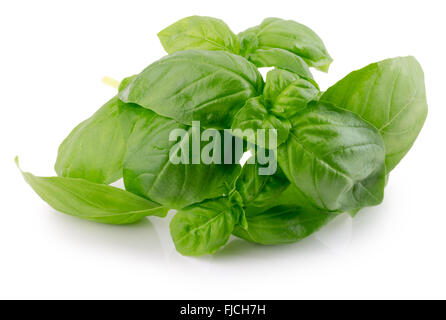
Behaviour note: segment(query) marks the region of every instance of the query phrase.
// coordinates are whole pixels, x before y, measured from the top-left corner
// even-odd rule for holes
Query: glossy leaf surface
[[[272,175],[259,175],[259,164],[244,164],[241,174],[236,183],[238,192],[240,193],[244,207],[267,207],[270,203],[275,201],[284,190],[288,187],[290,183],[282,173],[278,172]]]
[[[286,70],[296,74],[304,78],[313,79],[313,76],[310,71],[308,66],[304,60],[300,57],[286,50],[279,48],[273,48],[269,49],[258,49],[251,53],[249,55],[247,58],[258,67],[274,67]]]
[[[124,162],[124,182],[127,190],[162,204],[170,208],[178,209],[211,198],[219,197],[228,192],[233,186],[241,168],[237,161],[231,162],[236,164],[221,164],[206,164],[202,162],[193,165],[192,158],[193,149],[192,142],[192,127],[180,124],[174,120],[162,117],[151,112],[137,122],[129,139],[127,155]],[[171,150],[184,150],[189,153],[188,164],[172,162],[170,156]],[[179,140],[169,141],[169,137],[172,131],[179,129],[184,130],[185,136]],[[208,144],[202,141],[201,146]]]
[[[241,42],[241,53],[249,59],[250,53],[255,53],[257,49],[268,49],[277,48],[285,50],[303,59],[309,66],[314,67],[323,71],[327,71],[332,59],[328,53],[322,41],[314,31],[307,27],[297,22],[290,20],[285,20],[277,18],[266,18],[260,25],[246,30],[238,35]]]
[[[236,129],[239,129],[243,132],[249,132],[251,129],[253,134],[249,134],[246,138],[248,142],[255,144],[263,148],[275,148],[285,142],[288,137],[289,131],[291,126],[288,120],[278,118],[267,110],[262,97],[256,97],[248,100],[245,105],[234,117],[231,128],[236,135]],[[257,130],[263,130],[262,136],[259,136]],[[270,140],[270,134],[275,136],[274,140]],[[273,141],[271,146],[269,141]]]
[[[271,208],[263,212],[255,214],[247,215],[248,225],[248,230],[237,227],[234,232],[235,235],[249,241],[267,245],[290,243],[299,241],[317,231],[336,216],[335,214],[296,207],[280,206]]]
[[[56,210],[77,217],[97,222],[112,224],[126,224],[136,222],[147,216],[157,216],[164,217],[167,213],[168,208],[164,208],[159,204],[140,197],[124,190],[114,187],[106,185],[94,183],[83,179],[75,178],[53,177],[39,177],[27,172],[22,172],[23,176],[25,180],[43,200]]]
[[[325,92],[321,99],[332,103],[357,114],[377,128],[383,137],[386,149],[386,165],[388,173],[397,165],[410,149],[422,128],[428,112],[423,72],[419,64],[414,57],[400,57],[371,64],[362,69],[352,72]]]
[[[72,131],[59,147],[55,168],[58,175],[63,177],[82,178],[94,182],[107,184],[115,181],[122,177],[122,163],[125,155],[127,140],[140,108],[120,102],[115,96],[94,114],[94,115],[77,126]]]
[[[294,116],[291,120],[292,128],[289,139],[278,149],[278,158],[279,164],[290,181],[311,201],[318,207],[326,211],[342,211],[379,204],[382,200],[385,180],[385,148],[379,132],[372,126],[350,112],[336,108],[330,104],[315,103]]]
[[[176,248],[181,254],[186,255],[198,256],[213,253],[226,244],[235,226],[239,221],[243,211],[240,205],[236,202],[227,197],[217,199],[207,200],[201,203],[190,206],[179,211],[172,220],[170,226],[171,234]]]
[[[255,66],[242,57],[223,51],[211,51],[189,50],[175,53],[155,62],[138,75],[124,88],[120,92],[119,96],[124,102],[137,104],[153,111],[160,115],[174,119],[181,123],[190,125],[193,120],[200,121],[202,127],[221,129],[230,128],[233,116],[245,103],[247,99],[260,95],[263,89],[263,79]]]
[[[306,107],[312,101],[317,99],[319,92],[317,85],[312,81],[307,80],[300,77],[296,74],[285,70],[275,69],[268,72],[264,92],[264,96],[265,102],[272,114],[285,119],[289,119]]]
[[[239,50],[239,44],[236,36],[222,20],[210,17],[202,16],[191,16],[182,19],[174,23],[157,34],[166,52],[170,54],[179,51],[192,49],[209,50],[223,50],[238,54]]]

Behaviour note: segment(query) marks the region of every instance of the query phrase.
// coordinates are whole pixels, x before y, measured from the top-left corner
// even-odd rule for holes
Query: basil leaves
[[[294,56],[301,58],[308,66],[316,68],[323,71],[327,71],[332,60],[319,36],[311,29],[297,22],[290,20],[285,20],[277,18],[267,18],[260,25],[247,29],[238,35],[242,42],[241,51],[249,59],[251,55],[256,55],[259,49],[267,50],[272,49],[282,49]],[[259,67],[269,66],[262,63]],[[280,67],[277,64],[272,66]]]
[[[195,256],[214,253],[225,245],[232,235],[254,242],[267,245],[288,243],[298,241],[314,233],[338,215],[346,213],[354,216],[364,207],[378,205],[383,199],[385,185],[390,173],[414,144],[427,116],[426,94],[422,66],[412,57],[399,57],[374,63],[351,73],[322,93],[309,68],[327,71],[332,60],[320,37],[311,29],[294,21],[268,17],[259,25],[236,34],[223,21],[211,17],[193,16],[182,19],[159,32],[158,36],[168,55],[152,63],[140,73],[121,80],[117,94],[89,118],[77,126],[60,145],[55,166],[57,177],[38,177],[26,172],[21,172],[26,181],[40,197],[56,210],[91,221],[116,224],[134,223],[149,215],[164,217],[169,209],[178,210],[170,224],[170,232],[176,248],[181,254]],[[124,182],[125,190],[108,185],[121,178]],[[264,80],[257,68],[271,67]]]

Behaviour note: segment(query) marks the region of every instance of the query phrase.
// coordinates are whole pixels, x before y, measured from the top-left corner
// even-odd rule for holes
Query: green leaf
[[[244,215],[243,210],[238,202],[229,197],[223,197],[217,199],[207,200],[201,203],[190,206],[179,211],[174,217],[171,222],[170,227],[171,234],[177,251],[184,255],[193,256],[200,256],[206,254],[212,254],[226,244],[236,225],[239,221],[241,215]],[[240,226],[241,230],[244,227]]]
[[[132,80],[138,75],[136,74],[131,76],[130,76],[123,79],[120,83],[118,87],[118,91],[121,91],[122,90],[129,85]]]
[[[352,72],[325,92],[321,99],[332,103],[357,114],[377,128],[383,137],[386,150],[386,162],[387,172],[391,171],[407,153],[413,144],[422,128],[428,112],[423,72],[421,67],[415,58],[410,56],[390,59],[371,64],[362,69]]]
[[[241,168],[236,158],[229,164],[223,164],[224,159],[218,158],[222,164],[215,163],[205,164],[199,158],[200,164],[193,164],[192,156],[197,154],[193,147],[192,132],[197,127],[191,127],[180,124],[174,120],[162,117],[153,113],[147,114],[136,123],[128,142],[128,149],[124,164],[124,182],[127,190],[171,208],[178,209],[211,198],[219,197],[229,192],[233,187]],[[180,163],[176,164],[171,160],[171,151],[176,155],[182,151],[186,154],[189,153],[188,158],[189,164]],[[182,130],[183,134],[180,140],[169,141],[169,135],[175,130]],[[208,143],[198,141],[198,146],[202,147]],[[224,150],[220,153],[221,157],[225,154]],[[200,139],[199,131],[196,136]]]
[[[275,67],[289,71],[298,75],[304,78],[313,79],[313,76],[310,71],[308,66],[304,60],[300,57],[294,54],[289,51],[279,48],[273,48],[269,49],[258,49],[248,55],[246,58],[258,67]]]
[[[272,175],[259,175],[258,171],[259,167],[259,163],[251,164],[246,163],[243,167],[241,174],[236,183],[237,190],[241,196],[243,205],[247,207],[267,207],[271,202],[275,201],[284,190],[288,187],[290,183],[282,173],[278,172]]]
[[[307,209],[296,207],[282,206],[278,206],[262,212],[256,212],[255,214],[247,215],[248,225],[247,231],[237,226],[234,231],[234,235],[249,241],[267,245],[291,243],[296,242],[308,236],[317,231],[323,226],[333,219],[337,215],[312,209]]]
[[[314,67],[323,71],[327,71],[332,60],[325,47],[322,41],[313,30],[303,25],[291,20],[285,20],[277,18],[267,18],[258,26],[246,30],[238,35],[241,45],[241,54],[249,58],[251,54],[255,53],[259,49],[266,50],[276,48],[285,50],[303,59],[310,67]],[[284,67],[277,65],[277,67]]]
[[[273,149],[285,142],[288,137],[289,131],[291,126],[288,120],[278,118],[269,112],[264,105],[263,97],[259,96],[248,100],[245,105],[234,117],[231,128],[233,133],[241,138],[243,138],[240,133],[251,133],[245,137],[248,142],[255,144],[263,148],[269,148]],[[264,130],[264,135],[260,137],[257,130]],[[271,137],[272,134],[275,137]],[[242,131],[237,131],[238,129]]]
[[[263,89],[263,79],[255,66],[242,57],[223,51],[209,51],[189,50],[175,53],[165,57],[149,66],[131,81],[129,85],[120,91],[119,98],[128,103],[134,103],[149,109],[163,116],[174,119],[181,123],[190,125],[193,120],[201,122],[201,126],[210,128],[221,129],[230,128],[233,116],[245,103],[247,99],[261,94]]]
[[[292,127],[289,139],[278,150],[278,158],[279,164],[290,181],[311,201],[318,207],[326,211],[345,211],[366,206],[377,205],[382,201],[385,178],[385,148],[381,137],[375,128],[351,112],[336,108],[328,103],[314,103],[291,119]]]
[[[290,183],[283,192],[282,192],[275,198],[271,199],[271,200],[266,207],[283,206],[298,207],[312,209],[320,210],[320,208],[316,205],[314,201],[307,196],[299,189],[292,183]],[[247,211],[250,212],[250,208],[246,208]]]
[[[267,75],[264,91],[264,98],[270,112],[281,118],[288,119],[292,117],[303,109],[307,107],[308,103],[317,99],[319,93],[319,89],[316,83],[310,80],[304,79],[293,73],[282,69],[275,69],[268,72]]]
[[[138,114],[147,110],[120,102],[115,96],[97,111],[94,115],[77,126],[72,131],[59,147],[55,168],[58,175],[63,177],[82,178],[92,182],[108,184],[117,180],[122,177],[122,163],[125,155],[127,139]]]
[[[354,209],[347,212],[353,219],[356,215],[357,215],[361,208],[356,208],[358,209]]]
[[[124,190],[114,187],[106,185],[94,183],[83,179],[75,178],[53,177],[37,177],[30,173],[21,171],[25,180],[43,200],[56,210],[77,217],[97,222],[112,224],[126,224],[136,222],[147,216],[157,216],[164,217],[167,213],[168,209],[163,207],[157,203],[147,200]],[[17,167],[19,166],[17,156],[16,158]]]
[[[236,36],[222,20],[210,17],[202,16],[191,16],[182,19],[169,26],[157,34],[166,52],[170,54],[179,51],[192,49],[211,50],[222,50],[238,54],[239,50],[239,43]]]

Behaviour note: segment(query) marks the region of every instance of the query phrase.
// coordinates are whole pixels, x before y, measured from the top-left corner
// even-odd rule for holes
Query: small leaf
[[[285,119],[289,119],[306,107],[312,101],[317,99],[319,93],[319,89],[317,85],[314,81],[301,78],[298,75],[288,71],[279,69],[275,69],[268,72],[264,92],[265,101],[272,114]]]
[[[245,164],[243,167],[242,172],[236,183],[238,191],[242,198],[242,202],[244,206],[253,207],[266,207],[271,203],[275,201],[279,196],[290,184],[282,172],[278,172],[272,175],[259,175],[259,164]]]
[[[314,78],[310,71],[308,66],[304,60],[300,57],[286,50],[279,48],[273,48],[269,49],[258,49],[245,57],[250,61],[258,67],[274,67],[282,69],[294,73],[303,78],[312,79]]]
[[[233,134],[243,138],[239,133],[251,133],[245,137],[248,142],[255,144],[263,148],[268,148],[273,149],[285,142],[288,137],[289,131],[291,126],[288,120],[278,118],[267,110],[263,103],[263,97],[256,97],[248,100],[245,105],[234,117],[231,127]],[[258,130],[262,130],[265,133],[260,137]],[[238,129],[242,131],[237,131]]]
[[[222,20],[210,17],[202,16],[191,16],[182,19],[169,26],[157,34],[166,52],[170,54],[179,51],[192,49],[211,50],[223,50],[238,54],[239,50],[239,44],[236,36]]]
[[[170,226],[171,234],[177,251],[184,255],[198,256],[206,254],[212,254],[226,244],[233,231],[235,225],[239,222],[240,216],[243,212],[242,208],[236,203],[234,203],[227,197],[223,197],[217,199],[207,200],[201,203],[190,206],[179,211],[172,220]]]
[[[310,67],[314,67],[322,71],[327,72],[332,60],[325,47],[322,41],[313,30],[303,25],[291,20],[285,20],[277,18],[266,18],[260,25],[248,29],[238,35],[241,43],[241,53],[248,57],[254,53],[259,49],[267,50],[277,48],[285,50],[303,59]],[[278,65],[276,67],[284,67]]]

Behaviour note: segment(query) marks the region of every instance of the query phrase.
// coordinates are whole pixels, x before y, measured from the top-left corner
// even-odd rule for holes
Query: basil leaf
[[[423,72],[421,67],[414,57],[409,56],[385,60],[371,64],[362,69],[352,72],[326,91],[320,99],[331,102],[357,114],[377,128],[383,137],[386,150],[386,162],[387,172],[391,171],[407,153],[415,141],[422,128],[428,112]]]
[[[234,114],[244,105],[246,100],[252,97],[260,95],[263,89],[263,80],[256,67],[242,57],[223,51],[209,51],[189,50],[175,53],[155,62],[134,78],[119,94],[120,99],[128,103],[135,103],[151,110],[163,116],[174,119],[181,123],[190,125],[192,121],[200,121],[202,126],[218,129],[229,128]]]
[[[290,183],[283,192],[282,192],[275,198],[271,199],[271,200],[265,208],[269,208],[277,206],[283,206],[298,207],[312,209],[320,210],[320,208],[316,205],[314,201],[306,195],[292,183]],[[250,212],[250,208],[246,208],[247,211]],[[256,210],[258,208],[252,208]]]
[[[257,214],[273,207],[283,206],[307,208],[314,210],[319,210],[315,204],[311,201],[287,179],[280,167],[278,168],[276,173],[272,175],[259,175],[258,170],[260,166],[258,163],[252,164],[246,163],[243,167],[242,172],[237,181],[237,190],[241,196],[247,215]]]
[[[240,220],[241,216],[244,216],[243,210],[240,205],[230,197],[223,197],[216,199],[208,200],[201,203],[190,206],[181,210],[175,215],[170,224],[171,235],[177,251],[184,255],[197,256],[214,253],[224,245],[226,244],[236,225]]]
[[[241,54],[245,56],[249,59],[250,54],[254,53],[259,49],[268,49],[277,48],[285,50],[303,59],[310,67],[314,67],[322,71],[327,71],[332,60],[325,47],[322,41],[313,30],[303,25],[291,20],[285,20],[277,18],[267,18],[258,26],[246,30],[238,35],[241,45]]]
[[[243,167],[241,174],[236,183],[237,189],[242,199],[243,205],[246,207],[265,207],[277,199],[284,190],[291,184],[281,172],[277,172],[272,175],[259,175],[258,171],[259,167],[259,163],[251,164],[246,163]]]
[[[317,84],[313,81],[304,79],[293,73],[285,70],[275,69],[268,72],[267,75],[264,91],[264,99],[271,112],[276,115],[283,118],[288,119],[292,117],[301,110],[307,107],[308,103],[317,99],[319,92]]]
[[[114,187],[106,185],[94,183],[83,179],[75,178],[53,177],[37,177],[30,173],[21,171],[25,180],[43,200],[56,210],[77,217],[97,222],[112,224],[126,224],[136,222],[147,216],[153,215],[163,217],[167,214],[167,209],[156,203],[142,198],[124,190]],[[15,159],[18,167],[18,158]]]
[[[283,119],[283,120],[277,118],[274,114],[270,114],[263,103],[263,97],[252,98],[247,101],[244,107],[240,109],[238,113],[234,117],[233,122],[231,127],[232,131],[235,135],[242,132],[253,133],[246,136],[246,140],[263,148],[275,148],[285,142],[288,137],[289,131],[291,126],[288,120]],[[275,139],[270,146],[270,137],[272,133],[275,137]],[[265,130],[264,135],[260,137],[257,130]],[[240,132],[235,129],[237,129],[243,130]]]
[[[122,164],[126,150],[126,142],[136,118],[139,110],[146,111],[145,109],[122,103],[115,96],[98,110],[94,115],[77,126],[72,131],[59,147],[55,168],[58,175],[63,177],[82,178],[94,182],[108,184],[117,180],[122,177]]]
[[[310,71],[308,66],[304,60],[300,57],[294,54],[289,51],[279,48],[273,48],[269,49],[258,49],[248,55],[247,59],[258,67],[275,67],[289,71],[298,75],[304,78],[313,79],[313,76]]]
[[[382,201],[385,178],[385,148],[381,137],[375,128],[350,112],[336,108],[329,104],[315,103],[294,116],[291,120],[292,127],[288,141],[278,148],[278,158],[279,164],[290,181],[309,199],[318,207],[326,211],[345,211],[366,206],[377,205]]]
[[[138,120],[129,139],[127,153],[124,162],[124,182],[127,190],[171,208],[179,209],[192,204],[200,202],[206,199],[218,197],[228,193],[233,187],[235,180],[240,173],[241,168],[236,159],[230,164],[223,164],[224,159],[219,158],[221,164],[216,163],[206,164],[202,162],[198,164],[193,164],[192,159],[188,158],[189,164],[171,162],[170,150],[182,150],[191,157],[194,152],[192,137],[193,128],[180,124],[174,120],[162,117],[151,112],[146,114]],[[181,128],[187,134],[178,141],[169,141],[170,133]],[[198,142],[200,147],[209,143],[203,142]],[[225,155],[224,149],[219,155]]]
[[[122,90],[129,85],[132,80],[138,75],[136,74],[128,77],[125,77],[120,83],[118,87],[118,91],[120,91]]]
[[[352,218],[354,218],[360,210],[362,208],[356,208],[358,209],[354,209],[347,212]]]
[[[234,231],[234,235],[249,241],[267,245],[291,243],[296,242],[310,235],[318,230],[334,218],[336,214],[329,213],[312,209],[302,208],[297,207],[279,206],[255,214],[247,215],[248,225],[247,231],[237,226]]]
[[[210,17],[202,16],[191,16],[182,19],[169,26],[157,34],[166,52],[170,54],[179,51],[191,49],[212,50],[223,50],[238,54],[239,50],[239,44],[236,36],[222,20]]]

